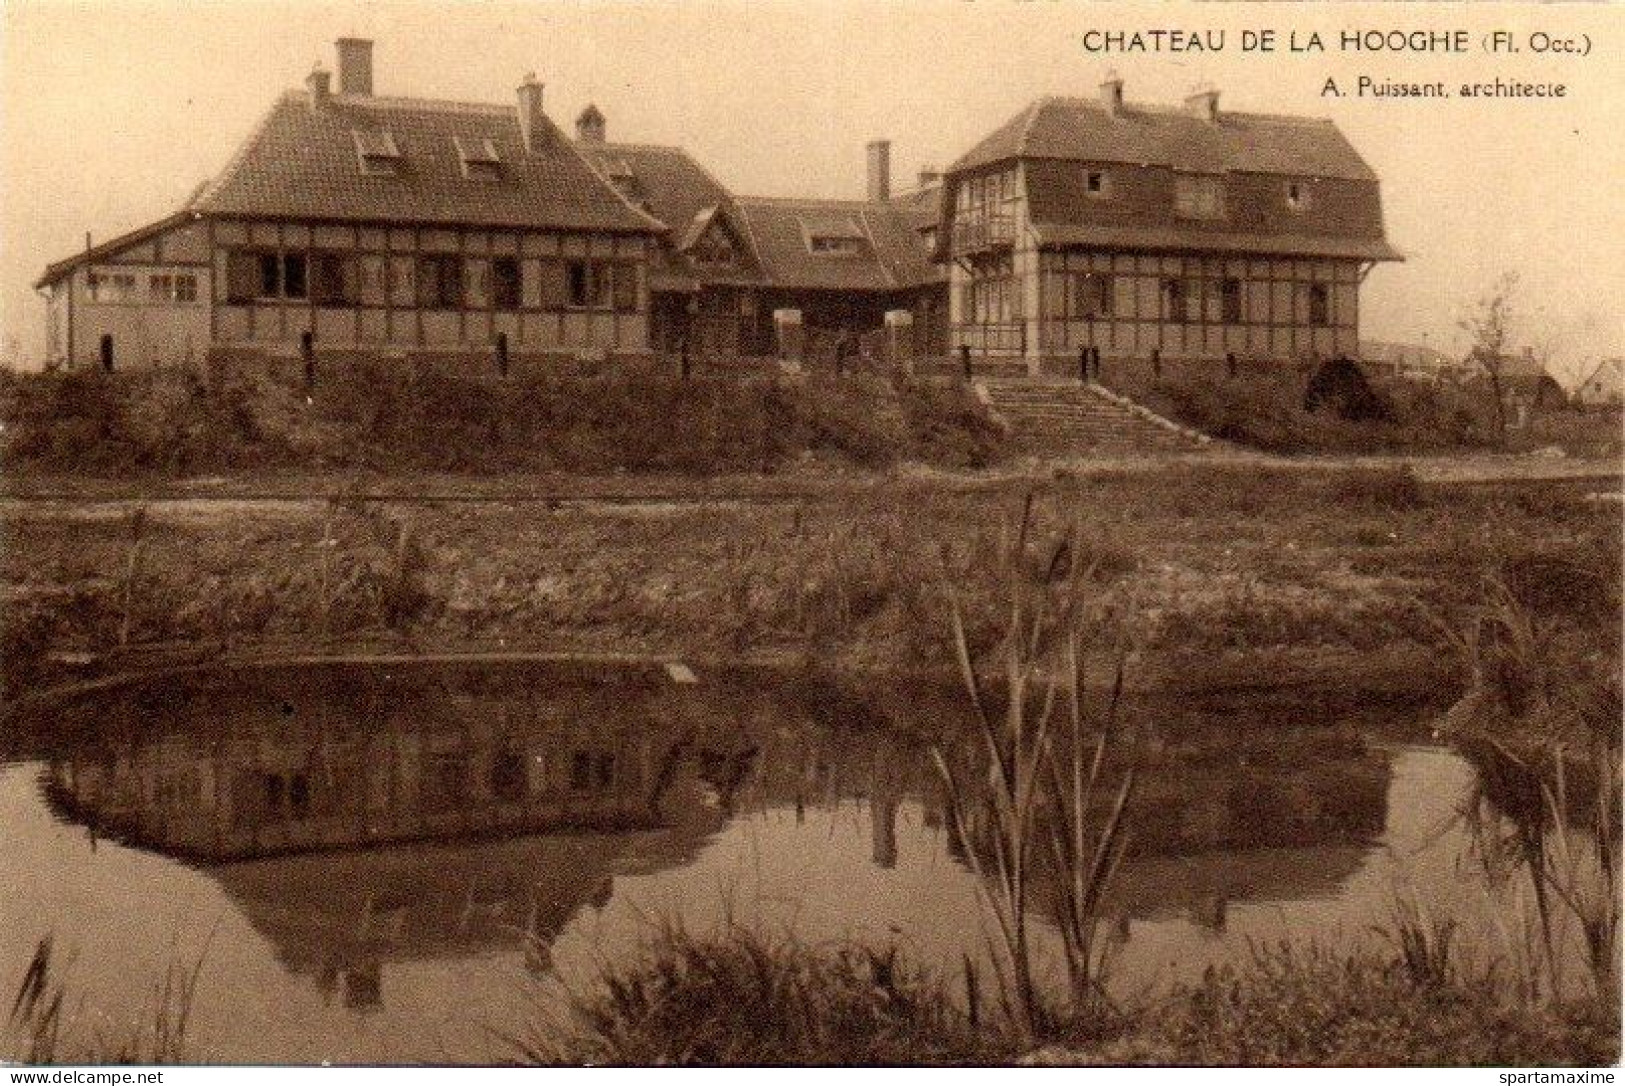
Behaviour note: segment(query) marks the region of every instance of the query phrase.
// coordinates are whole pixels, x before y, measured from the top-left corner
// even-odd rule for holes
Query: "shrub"
[[[1401,381],[1370,383],[1374,395],[1380,394],[1383,410],[1377,413],[1368,403],[1359,420],[1342,417],[1338,411],[1306,411],[1304,385],[1294,373],[1245,374],[1231,379],[1209,376],[1194,376],[1156,382],[1139,393],[1150,407],[1186,425],[1236,443],[1286,454],[1322,451],[1373,452],[1388,450],[1435,450],[1486,445],[1494,440],[1491,405],[1465,391]]]
[[[888,381],[867,375],[801,383],[765,377],[679,377],[631,368],[596,377],[530,373],[506,379],[365,361],[323,368],[309,395],[297,375],[222,369],[209,384],[182,370],[0,377],[0,455],[7,465],[119,475],[252,467],[488,473],[507,471],[771,471],[810,451],[863,467],[881,468],[906,458],[978,467],[997,458],[1001,435],[986,412],[964,392],[897,395]]]
[[[577,998],[575,1011],[582,1028],[579,1037],[560,1052],[546,1037],[520,1047],[519,1056],[532,1061],[628,1065],[691,1065],[695,1066],[956,1064],[986,1062],[1009,1055],[973,1026],[932,978],[899,959],[897,952],[850,945],[814,949],[787,939],[774,939],[734,928],[705,939],[669,929],[656,939],[641,962],[609,971],[599,992]]]

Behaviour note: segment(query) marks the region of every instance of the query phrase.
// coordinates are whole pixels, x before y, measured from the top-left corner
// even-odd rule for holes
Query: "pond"
[[[478,664],[328,664],[195,673],[116,686],[56,707],[0,765],[0,987],[15,985],[41,937],[51,934],[76,998],[114,1017],[139,1015],[169,965],[202,962],[189,1042],[205,1060],[254,1063],[491,1061],[505,1052],[498,1037],[525,1029],[569,990],[588,990],[606,963],[629,961],[664,923],[705,932],[729,921],[818,941],[849,938],[898,946],[946,972],[988,953],[978,889],[928,753],[931,741],[966,744],[953,689],[891,687],[860,694],[805,677],[509,662]],[[1124,995],[1159,990],[1283,938],[1346,946],[1375,938],[1402,894],[1442,910],[1483,905],[1459,812],[1475,792],[1475,767],[1458,752],[1428,740],[1419,706],[1351,707],[1253,694],[1225,698],[1137,699],[1129,711],[1149,736],[1130,850],[1106,908],[1119,949],[1114,982]]]

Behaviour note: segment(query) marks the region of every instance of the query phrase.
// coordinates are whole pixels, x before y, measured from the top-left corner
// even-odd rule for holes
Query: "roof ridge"
[[[1016,151],[1018,157],[1027,157],[1029,138],[1033,127],[1040,112],[1051,103],[1057,100],[1056,96],[1046,95],[1029,104],[1026,110],[1027,115],[1022,124],[1021,129],[1016,141]]]
[[[881,268],[891,286],[895,288],[901,285],[887,255],[886,251],[879,242],[869,221],[869,216],[876,210],[874,201],[869,201],[858,213],[860,226],[876,258],[876,262]]]
[[[238,145],[226,163],[215,175],[196,190],[184,206],[186,210],[201,211],[204,204],[214,197],[225,183],[245,162],[253,148],[266,133],[278,109],[297,100],[308,102],[309,97],[307,92],[288,90],[282,93],[262,115],[246,136]]]
[[[570,141],[584,148],[593,147],[602,147],[607,150],[620,149],[666,151],[684,155],[690,157],[687,151],[679,145],[636,141],[604,141],[584,140],[577,138]]]
[[[516,112],[516,106],[499,103],[436,99],[402,96],[381,96],[335,93],[330,99],[338,105],[364,107],[373,106],[389,109],[407,109],[434,110],[444,112],[472,112],[502,115],[510,115]],[[307,97],[306,92],[290,91],[289,94]]]
[[[648,211],[634,204],[594,161],[572,140],[565,136],[563,130],[544,113],[543,118],[545,122],[559,138],[559,142],[570,150],[596,180],[630,211],[643,220],[658,227],[662,234],[669,234],[673,228]]]
[[[1222,110],[1220,118],[1239,118],[1302,126],[1335,126],[1335,121],[1328,117],[1270,113],[1242,110]],[[1124,113],[1131,114],[1137,112],[1167,116],[1190,116],[1183,107],[1171,102],[1125,102]],[[1049,96],[1049,100],[1058,101],[1102,112],[1108,111],[1097,99],[1084,95],[1063,95],[1059,96]]]
[[[737,216],[743,227],[754,261],[770,281],[778,274],[773,267],[771,261],[767,259],[764,251],[758,243],[748,215],[739,199],[730,194],[729,198],[739,212]]]
[[[799,204],[804,205],[840,205],[841,210],[860,211],[874,202],[864,199],[829,197],[770,196],[764,195],[738,195],[733,198],[738,202],[769,203],[783,205]]]

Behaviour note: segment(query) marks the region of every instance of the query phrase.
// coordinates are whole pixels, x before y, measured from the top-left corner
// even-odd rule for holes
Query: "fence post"
[[[1151,357],[1152,375],[1155,380],[1160,380],[1161,376],[1161,359],[1160,348],[1152,348]]]
[[[971,347],[967,344],[961,344],[959,349],[961,358],[964,379],[968,382],[972,379]]]
[[[498,372],[500,377],[506,378],[509,373],[509,343],[507,333],[503,332],[498,334],[496,342],[496,360]]]
[[[307,397],[313,393],[316,379],[316,364],[313,343],[313,333],[307,329],[300,335],[300,348],[303,365],[304,389]]]
[[[1226,357],[1226,364],[1228,377],[1235,378],[1238,372],[1237,361],[1236,356],[1234,352],[1227,352]]]
[[[687,381],[690,375],[690,344],[689,337],[685,334],[679,339],[679,373],[682,380]]]

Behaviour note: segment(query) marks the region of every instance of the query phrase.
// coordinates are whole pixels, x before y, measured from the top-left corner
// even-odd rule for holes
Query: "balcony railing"
[[[991,213],[956,219],[953,225],[952,246],[954,255],[978,252],[1013,244],[1015,235],[1015,220],[1013,215],[1006,213]]]
[[[953,328],[956,351],[960,346],[968,346],[974,355],[1003,354],[1019,354],[1023,351],[1025,340],[1025,325],[1019,321],[984,324],[958,324]]]

